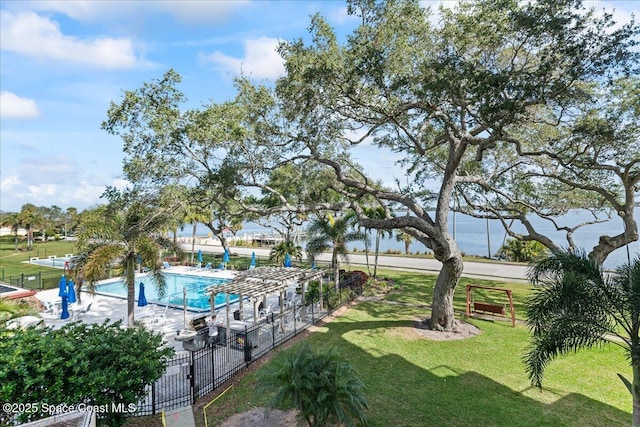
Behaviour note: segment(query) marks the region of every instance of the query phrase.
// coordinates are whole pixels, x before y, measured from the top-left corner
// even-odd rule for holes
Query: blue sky
[[[259,80],[273,81],[283,73],[282,61],[274,50],[278,41],[306,37],[310,14],[321,12],[340,34],[345,34],[358,23],[346,14],[346,3],[342,1],[52,1],[0,1],[0,91],[0,211],[19,211],[23,203],[84,209],[102,202],[100,197],[106,185],[121,185],[122,141],[99,129],[111,101],[120,101],[123,90],[133,90],[173,68],[184,77],[180,88],[187,96],[191,107],[210,101],[223,101],[233,97],[232,80],[241,70]],[[393,157],[376,149],[362,147],[355,156],[373,176],[389,183],[401,172],[394,165]],[[615,7],[617,21],[628,21],[632,11],[640,12],[640,1],[611,2],[593,1],[586,4],[610,10]],[[442,1],[423,2],[435,7]]]

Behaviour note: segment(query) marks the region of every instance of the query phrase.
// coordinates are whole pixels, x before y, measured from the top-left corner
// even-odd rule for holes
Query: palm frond
[[[82,271],[83,276],[86,281],[92,284],[107,277],[109,267],[116,262],[121,261],[126,255],[125,249],[123,246],[112,244],[103,244],[98,246],[90,253],[88,255]]]
[[[526,301],[526,309],[527,323],[533,335],[531,344],[523,358],[529,377],[535,385],[540,386],[545,368],[557,355],[577,351],[582,348],[588,348],[607,342],[607,335],[619,335],[621,325],[625,331],[637,331],[638,322],[631,317],[633,312],[639,313],[640,306],[630,307],[628,295],[636,295],[624,290],[633,288],[627,279],[626,284],[621,282],[622,272],[612,276],[604,272],[601,267],[589,259],[584,252],[571,253],[560,251],[552,253],[549,257],[534,262],[529,271],[529,279],[536,289]],[[632,359],[640,354],[634,355],[638,340],[631,337],[631,342],[626,336],[622,343],[632,343],[631,347],[625,347]]]

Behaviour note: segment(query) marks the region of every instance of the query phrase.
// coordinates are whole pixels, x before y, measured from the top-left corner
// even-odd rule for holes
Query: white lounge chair
[[[154,307],[154,311],[153,311],[152,315],[144,319],[145,323],[150,325],[155,324],[162,324],[162,325],[166,324],[167,320],[166,314],[169,306],[165,304],[164,310],[160,310],[160,307]]]
[[[73,316],[73,321],[78,320],[78,319],[81,314],[85,314],[89,312],[93,303],[94,302],[91,302],[85,307],[72,308]]]
[[[142,308],[137,315],[137,319],[141,321],[143,321],[146,319],[150,319],[155,313],[157,305],[153,304],[148,304]]]

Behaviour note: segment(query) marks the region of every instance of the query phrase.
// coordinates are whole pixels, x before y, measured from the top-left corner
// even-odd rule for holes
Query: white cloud
[[[244,0],[224,1],[181,0],[175,1],[109,1],[81,0],[72,1],[64,0],[48,0],[46,1],[14,2],[9,4],[12,10],[31,10],[61,13],[81,22],[89,23],[96,22],[114,21],[131,23],[139,26],[139,17],[157,13],[173,16],[182,22],[193,24],[209,24],[225,20],[234,10],[252,3]]]
[[[34,118],[39,117],[40,113],[36,102],[32,99],[21,97],[11,92],[5,91],[0,91],[0,117],[5,118]]]
[[[256,39],[249,39],[245,41],[245,54],[244,58],[237,58],[226,55],[219,51],[217,51],[205,57],[207,61],[218,65],[224,69],[228,70],[235,74],[239,74],[242,72],[255,78],[259,78],[275,80],[284,74],[284,67],[283,60],[276,50],[279,42],[277,39],[263,37]]]
[[[7,191],[12,189],[20,184],[20,179],[16,176],[8,176],[10,177],[3,178],[0,182],[0,189]]]
[[[129,188],[131,183],[127,180],[123,179],[116,179],[112,181],[111,186],[119,190],[125,190]]]
[[[2,40],[2,50],[8,51],[42,60],[58,60],[85,64],[98,67],[111,68],[133,68],[139,63],[135,55],[132,40],[125,38],[97,38],[84,40],[63,34],[58,23],[40,16],[33,12],[20,13],[15,15],[2,10],[0,25],[0,36]]]

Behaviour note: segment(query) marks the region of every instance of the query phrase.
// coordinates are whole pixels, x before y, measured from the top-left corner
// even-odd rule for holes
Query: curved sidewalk
[[[518,265],[501,262],[482,262],[464,261],[464,267],[463,276],[492,280],[527,282],[526,274],[528,267],[524,265]],[[434,274],[439,273],[442,264],[435,259],[398,256],[378,255],[378,268],[390,268],[428,272]],[[271,249],[265,248],[232,247],[232,251],[241,255],[250,256],[252,252],[261,257],[268,257]],[[213,245],[195,244],[195,253],[200,249],[204,253],[216,253],[220,254],[224,251],[220,245]],[[362,254],[349,254],[349,265],[366,266],[366,257]],[[324,253],[318,256],[318,260],[324,262],[330,262],[332,256],[328,253]],[[191,252],[191,243],[184,243],[180,245],[187,254]],[[369,254],[369,264],[373,266],[373,255]]]

